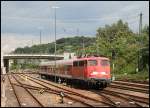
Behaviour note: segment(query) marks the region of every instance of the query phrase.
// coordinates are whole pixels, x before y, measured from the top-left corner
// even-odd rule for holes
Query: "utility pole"
[[[56,81],[56,8],[60,8],[58,7],[54,7],[56,6],[52,7],[53,8],[54,8],[55,21],[55,53],[54,51],[55,55],[54,59],[55,61],[55,67],[54,71],[55,75],[55,83]]]
[[[41,44],[41,29],[40,31],[40,46]]]
[[[32,47],[33,45],[33,38],[32,40]]]
[[[32,40],[31,47],[33,47],[33,38]],[[32,49],[31,54],[33,54],[33,50]]]
[[[142,15],[143,15],[141,11],[140,15],[139,26],[139,37],[141,35],[142,29]]]
[[[83,40],[83,44],[82,44],[84,55],[85,53],[85,49],[84,40],[84,36],[82,42]]]
[[[143,16],[142,12],[138,15],[140,15],[139,24],[139,36],[141,36],[142,32],[142,14]],[[140,50],[139,48],[138,55],[138,65],[136,71],[137,73],[139,70],[140,58]],[[139,46],[141,42],[140,40],[139,44]],[[140,46],[139,47],[140,49]]]
[[[41,46],[41,28],[40,30],[40,48]],[[41,53],[41,47],[40,49],[40,55]]]
[[[79,29],[77,27],[77,36],[79,36]]]
[[[54,9],[55,11],[55,83],[56,81],[56,8]]]

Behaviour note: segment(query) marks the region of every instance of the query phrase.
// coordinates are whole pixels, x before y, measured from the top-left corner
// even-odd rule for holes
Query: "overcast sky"
[[[33,44],[38,44],[39,40],[40,28],[42,31],[42,43],[46,43],[54,41],[54,10],[51,6],[56,6],[60,7],[56,10],[57,16],[57,38],[76,36],[75,35],[95,36],[98,27],[104,27],[105,24],[111,24],[115,22],[120,19],[124,21],[129,23],[129,27],[135,32],[138,32],[139,20],[139,13],[142,12],[143,14],[143,25],[149,24],[149,1],[2,1],[1,4],[1,45],[1,50],[4,52],[9,52],[13,50],[17,47],[22,47],[27,45],[30,46]]]

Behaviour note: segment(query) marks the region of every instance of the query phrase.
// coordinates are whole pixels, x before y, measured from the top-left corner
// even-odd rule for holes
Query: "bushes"
[[[127,74],[123,73],[125,74],[116,74],[115,76],[116,80],[120,80],[129,81],[144,81],[149,79],[149,74],[150,73],[146,72],[142,71],[144,72],[139,72],[136,74],[131,74],[125,73]]]

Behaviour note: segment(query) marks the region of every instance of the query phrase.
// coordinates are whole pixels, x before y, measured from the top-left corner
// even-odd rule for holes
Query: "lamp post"
[[[41,28],[40,30],[40,46],[41,44]]]
[[[55,67],[54,71],[55,75],[55,83],[56,81],[56,9],[60,7],[53,6],[52,8],[54,8],[55,21],[55,53],[54,51],[55,55],[55,58],[54,56],[55,62]]]
[[[142,12],[138,15],[140,16],[139,23],[139,36],[143,35],[142,34],[142,14],[143,16]],[[139,48],[138,55],[138,59],[137,57],[138,61],[137,59],[137,65],[136,72],[139,72],[140,65],[139,67],[140,63],[140,57],[139,59],[140,55],[140,50]],[[139,41],[139,46],[142,45],[143,42],[141,41]]]
[[[40,41],[39,39],[40,44],[40,48],[41,46],[41,36],[42,28],[40,27],[38,28],[40,32],[40,39],[39,37]],[[40,56],[41,54],[41,48],[40,49]]]

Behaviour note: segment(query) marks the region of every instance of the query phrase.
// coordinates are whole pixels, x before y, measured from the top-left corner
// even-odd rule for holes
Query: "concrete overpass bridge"
[[[4,56],[3,54],[3,59],[44,59],[55,60],[55,58],[56,56],[56,60],[60,60],[64,58],[64,55],[58,55],[54,56],[56,55],[41,54],[5,54]]]
[[[10,71],[9,70],[9,60],[12,59],[42,59],[55,60],[55,59],[58,60],[64,59],[64,55],[55,55],[57,56],[50,54],[52,55],[44,54],[4,54],[6,55],[1,55],[1,67],[4,67],[2,66],[6,67],[6,72]]]

